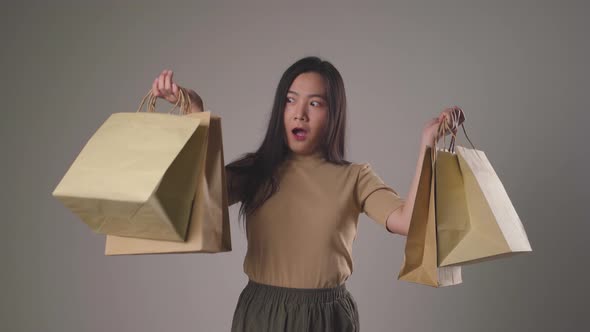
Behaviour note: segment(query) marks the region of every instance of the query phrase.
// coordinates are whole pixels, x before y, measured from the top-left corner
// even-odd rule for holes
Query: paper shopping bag
[[[421,172],[409,229],[407,237],[403,262],[397,279],[426,285],[434,287],[440,287],[456,285],[462,283],[462,272],[460,266],[438,267],[437,260],[437,252],[435,186],[436,176],[433,171],[432,158],[432,147],[427,147],[424,155]]]
[[[183,242],[186,236],[195,190],[195,183],[200,170],[196,165],[203,146],[202,138],[196,134],[201,126],[201,118],[154,112],[155,96],[148,94],[142,101],[137,112],[113,113],[92,136],[55,189],[53,195],[97,233]],[[171,111],[180,104],[182,111],[186,112],[190,106],[186,92],[182,89],[179,101]],[[150,112],[139,112],[149,96],[152,108]]]
[[[436,159],[437,226],[439,239],[438,252],[439,266],[466,265],[532,251],[524,228],[504,187],[483,151],[456,145],[453,151],[438,151]]]
[[[198,172],[196,182],[192,184],[196,188],[186,242],[172,242],[107,235],[104,255],[152,254],[175,253],[211,253],[232,251],[228,207],[228,197],[223,152],[221,118],[213,115],[208,111],[188,114],[187,117],[200,120],[200,124],[197,130],[197,136],[204,145],[195,168]]]

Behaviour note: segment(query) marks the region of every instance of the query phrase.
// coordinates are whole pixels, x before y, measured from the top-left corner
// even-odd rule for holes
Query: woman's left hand
[[[443,135],[439,133],[439,127],[442,123],[442,121],[447,121],[449,127],[452,131],[446,131],[444,135],[450,134],[451,132],[456,133],[459,126],[465,120],[465,116],[463,111],[458,106],[446,107],[437,117],[432,119],[426,123],[423,129],[422,136],[422,142],[423,144],[431,147],[434,146],[434,142],[439,140]]]

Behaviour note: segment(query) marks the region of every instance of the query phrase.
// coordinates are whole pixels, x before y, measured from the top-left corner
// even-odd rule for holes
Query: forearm
[[[407,236],[409,230],[412,214],[414,207],[417,192],[424,159],[424,155],[427,148],[427,146],[432,146],[432,143],[428,143],[422,138],[420,145],[414,176],[409,189],[405,203],[402,210],[402,223],[400,231],[401,235]]]
[[[436,118],[431,119],[425,126],[422,133],[416,167],[414,176],[411,184],[404,204],[400,211],[393,211],[386,221],[386,226],[391,229],[396,233],[407,236],[409,231],[413,211],[423,166],[425,153],[429,148],[436,149],[435,142],[445,135],[450,134],[453,129],[445,128],[444,133],[441,133],[441,129],[442,121],[450,122],[448,127],[456,129],[465,118],[461,109],[457,107],[452,108],[447,108]]]

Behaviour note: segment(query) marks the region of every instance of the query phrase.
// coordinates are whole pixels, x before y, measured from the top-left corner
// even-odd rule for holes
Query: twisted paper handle
[[[179,86],[179,97],[173,108],[167,113],[171,114],[177,107],[179,107],[181,114],[186,114],[190,113],[191,105],[191,101],[187,91],[183,88]],[[153,95],[151,88],[148,93],[143,97],[136,112],[140,112],[147,99],[148,101],[147,112],[155,112],[155,106],[157,97]]]
[[[439,126],[431,152],[431,156],[432,166],[434,167],[436,159],[438,142],[439,142],[441,136],[443,139],[443,151],[446,144],[445,136],[447,132],[451,132],[452,136],[450,144],[448,151],[455,154],[455,145],[457,137],[458,126],[460,125],[463,129],[465,136],[477,154],[477,150],[469,138],[466,132],[464,125],[465,116],[463,110],[457,106],[455,106],[455,111],[450,114],[450,118],[445,117]]]

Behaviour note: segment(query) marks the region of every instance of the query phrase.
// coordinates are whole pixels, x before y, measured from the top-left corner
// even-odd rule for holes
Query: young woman
[[[245,224],[248,246],[243,266],[249,280],[239,297],[233,316],[232,331],[359,331],[359,317],[357,304],[344,284],[353,271],[352,244],[356,236],[358,217],[362,211],[392,234],[407,235],[424,153],[427,146],[432,146],[442,120],[449,117],[454,108],[447,108],[423,127],[416,171],[406,199],[402,199],[396,191],[385,184],[367,163],[358,164],[345,160],[346,95],[341,75],[331,63],[315,57],[305,57],[294,63],[283,73],[276,90],[270,119],[264,139],[257,151],[244,155],[226,166],[229,204],[241,202],[239,216]],[[173,71],[165,70],[153,81],[152,90],[154,95],[176,104],[180,87],[173,80]],[[203,111],[203,102],[196,92],[186,89],[192,101],[192,111]]]

